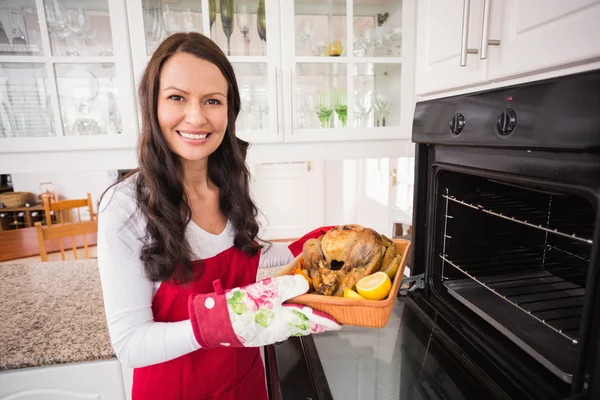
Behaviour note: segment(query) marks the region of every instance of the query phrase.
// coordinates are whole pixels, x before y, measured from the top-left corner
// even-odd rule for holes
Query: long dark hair
[[[142,128],[138,144],[138,168],[120,180],[136,173],[136,199],[138,208],[147,221],[146,237],[140,253],[147,278],[153,281],[173,280],[178,283],[188,282],[196,277],[192,272],[191,248],[185,237],[185,229],[191,218],[191,211],[183,184],[184,170],[179,156],[172,151],[159,126],[157,114],[158,93],[160,72],[166,61],[176,53],[188,53],[212,63],[218,67],[228,82],[227,104],[228,108],[228,124],[222,143],[208,158],[208,177],[219,189],[219,205],[221,211],[231,223],[235,231],[234,246],[253,257],[261,247],[255,240],[260,226],[256,219],[258,211],[250,195],[249,183],[250,175],[245,160],[248,143],[236,138],[235,122],[240,110],[240,95],[233,67],[219,47],[210,39],[199,33],[176,33],[164,40],[153,54],[140,81],[138,93],[142,119]]]

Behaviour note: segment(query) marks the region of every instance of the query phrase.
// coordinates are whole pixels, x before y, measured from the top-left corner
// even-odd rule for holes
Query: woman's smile
[[[175,130],[180,136],[181,140],[185,141],[186,143],[197,144],[201,144],[205,143],[208,139],[212,133],[206,131],[184,130]]]

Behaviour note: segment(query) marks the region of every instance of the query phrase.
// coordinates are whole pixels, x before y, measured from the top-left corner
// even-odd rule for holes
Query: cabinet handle
[[[491,9],[491,0],[484,0],[483,22],[482,33],[481,49],[480,58],[482,60],[487,59],[488,55],[488,46],[500,46],[500,40],[489,39],[489,29]]]
[[[463,0],[463,15],[462,28],[461,43],[460,66],[464,68],[467,64],[467,54],[477,54],[479,49],[468,49],[468,34],[469,26],[470,12],[471,0]]]
[[[278,136],[280,134],[279,125],[279,103],[278,96],[279,92],[278,85],[279,80],[278,77],[278,70],[277,66],[274,67],[275,71],[275,107],[276,127],[276,131]]]
[[[293,69],[294,68],[290,67],[289,74],[289,78],[290,98],[291,110],[290,117],[291,125],[290,134],[293,135],[294,129],[294,100],[293,79]]]

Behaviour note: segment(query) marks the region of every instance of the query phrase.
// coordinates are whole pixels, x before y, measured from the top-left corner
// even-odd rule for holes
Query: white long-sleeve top
[[[154,322],[152,310],[152,301],[160,285],[146,278],[140,256],[146,225],[146,220],[137,209],[135,197],[135,175],[108,190],[99,207],[97,254],[107,322],[112,345],[118,358],[124,365],[135,368],[165,362],[201,348],[194,336],[190,320],[170,323]],[[214,235],[203,230],[191,220],[186,229],[186,237],[192,249],[194,260],[210,258],[233,246],[235,232],[229,221],[222,234]],[[294,259],[286,243],[272,243],[263,248],[260,255],[259,268],[266,268],[285,265]]]

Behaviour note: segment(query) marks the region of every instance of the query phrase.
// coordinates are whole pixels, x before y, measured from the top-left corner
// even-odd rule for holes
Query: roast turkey
[[[320,239],[311,239],[305,242],[303,249],[303,256],[305,265],[313,282],[316,293],[326,295],[343,296],[345,288],[353,288],[360,279],[379,270],[382,264],[393,259],[396,254],[396,247],[392,242],[372,229],[363,227],[359,225],[340,225],[330,230]]]

